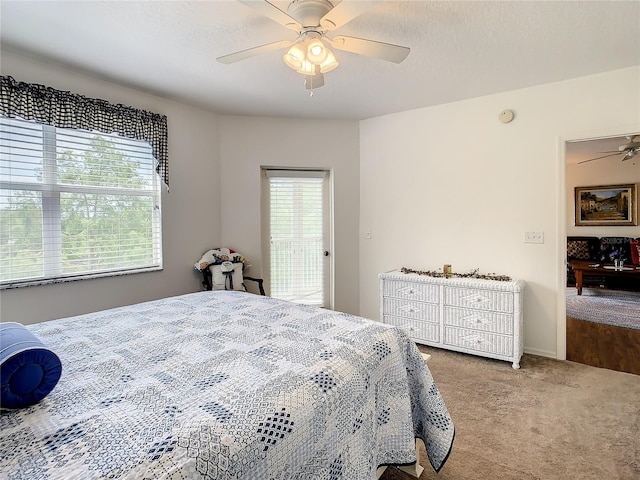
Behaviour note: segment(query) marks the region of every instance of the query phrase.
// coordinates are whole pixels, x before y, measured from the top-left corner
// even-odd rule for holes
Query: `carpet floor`
[[[625,480],[640,479],[640,376],[525,354],[522,359],[520,370],[512,370],[510,363],[420,346],[421,351],[432,355],[428,365],[441,392],[456,427],[456,436],[450,457],[439,474],[434,473],[423,453],[422,463],[425,468],[420,480]],[[406,480],[413,478],[394,468],[388,468],[381,478],[385,480]]]
[[[640,329],[640,292],[636,292],[595,288],[584,288],[581,296],[577,294],[576,288],[569,286],[566,290],[566,304],[567,316],[577,319],[630,328]]]

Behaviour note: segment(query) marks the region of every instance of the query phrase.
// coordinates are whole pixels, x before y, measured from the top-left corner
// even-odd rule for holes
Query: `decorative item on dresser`
[[[380,293],[380,317],[383,322],[402,327],[416,343],[468,353],[512,362],[513,369],[518,369],[523,350],[523,298],[524,282],[520,280],[490,280],[466,277],[460,278],[451,278],[420,275],[416,273],[407,273],[397,270],[379,275]]]

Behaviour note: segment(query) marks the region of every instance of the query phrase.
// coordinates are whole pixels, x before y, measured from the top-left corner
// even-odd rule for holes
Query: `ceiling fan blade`
[[[577,163],[580,164],[590,162],[596,160],[603,159],[601,158],[606,158],[618,155],[622,152],[615,152],[617,153],[613,153],[606,155],[590,159],[579,162]]]
[[[336,29],[347,23],[367,10],[373,7],[375,4],[380,3],[381,0],[367,0],[363,1],[349,0],[342,0],[339,4],[329,11],[320,21],[320,25],[323,29],[328,31]]]
[[[380,59],[396,63],[402,62],[410,52],[410,48],[402,46],[380,42],[352,37],[342,36],[337,36],[330,40],[331,45],[337,49],[366,56]]]
[[[301,25],[292,17],[285,12],[279,9],[278,7],[266,0],[236,0],[239,2],[261,13],[267,17],[284,26],[293,30],[298,31],[302,29]]]
[[[292,41],[284,40],[240,51],[219,57],[216,60],[221,63],[226,64],[230,64],[261,54],[290,46],[295,42]]]

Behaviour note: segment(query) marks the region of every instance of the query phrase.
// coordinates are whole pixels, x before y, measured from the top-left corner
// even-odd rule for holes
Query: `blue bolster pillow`
[[[47,347],[34,335],[18,322],[0,323],[0,409],[16,409],[30,406],[38,402],[51,392],[56,385],[62,373],[62,366],[59,357]]]

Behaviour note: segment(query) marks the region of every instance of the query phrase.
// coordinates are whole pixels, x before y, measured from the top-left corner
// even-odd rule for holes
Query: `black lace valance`
[[[157,170],[165,184],[169,184],[167,135],[167,120],[166,116],[119,104],[112,104],[104,100],[88,98],[81,95],[55,89],[41,85],[18,82],[10,76],[0,76],[0,115],[10,118],[20,118],[62,128],[80,129],[105,133],[116,133],[125,137],[147,141],[152,147],[154,156],[158,163]]]

